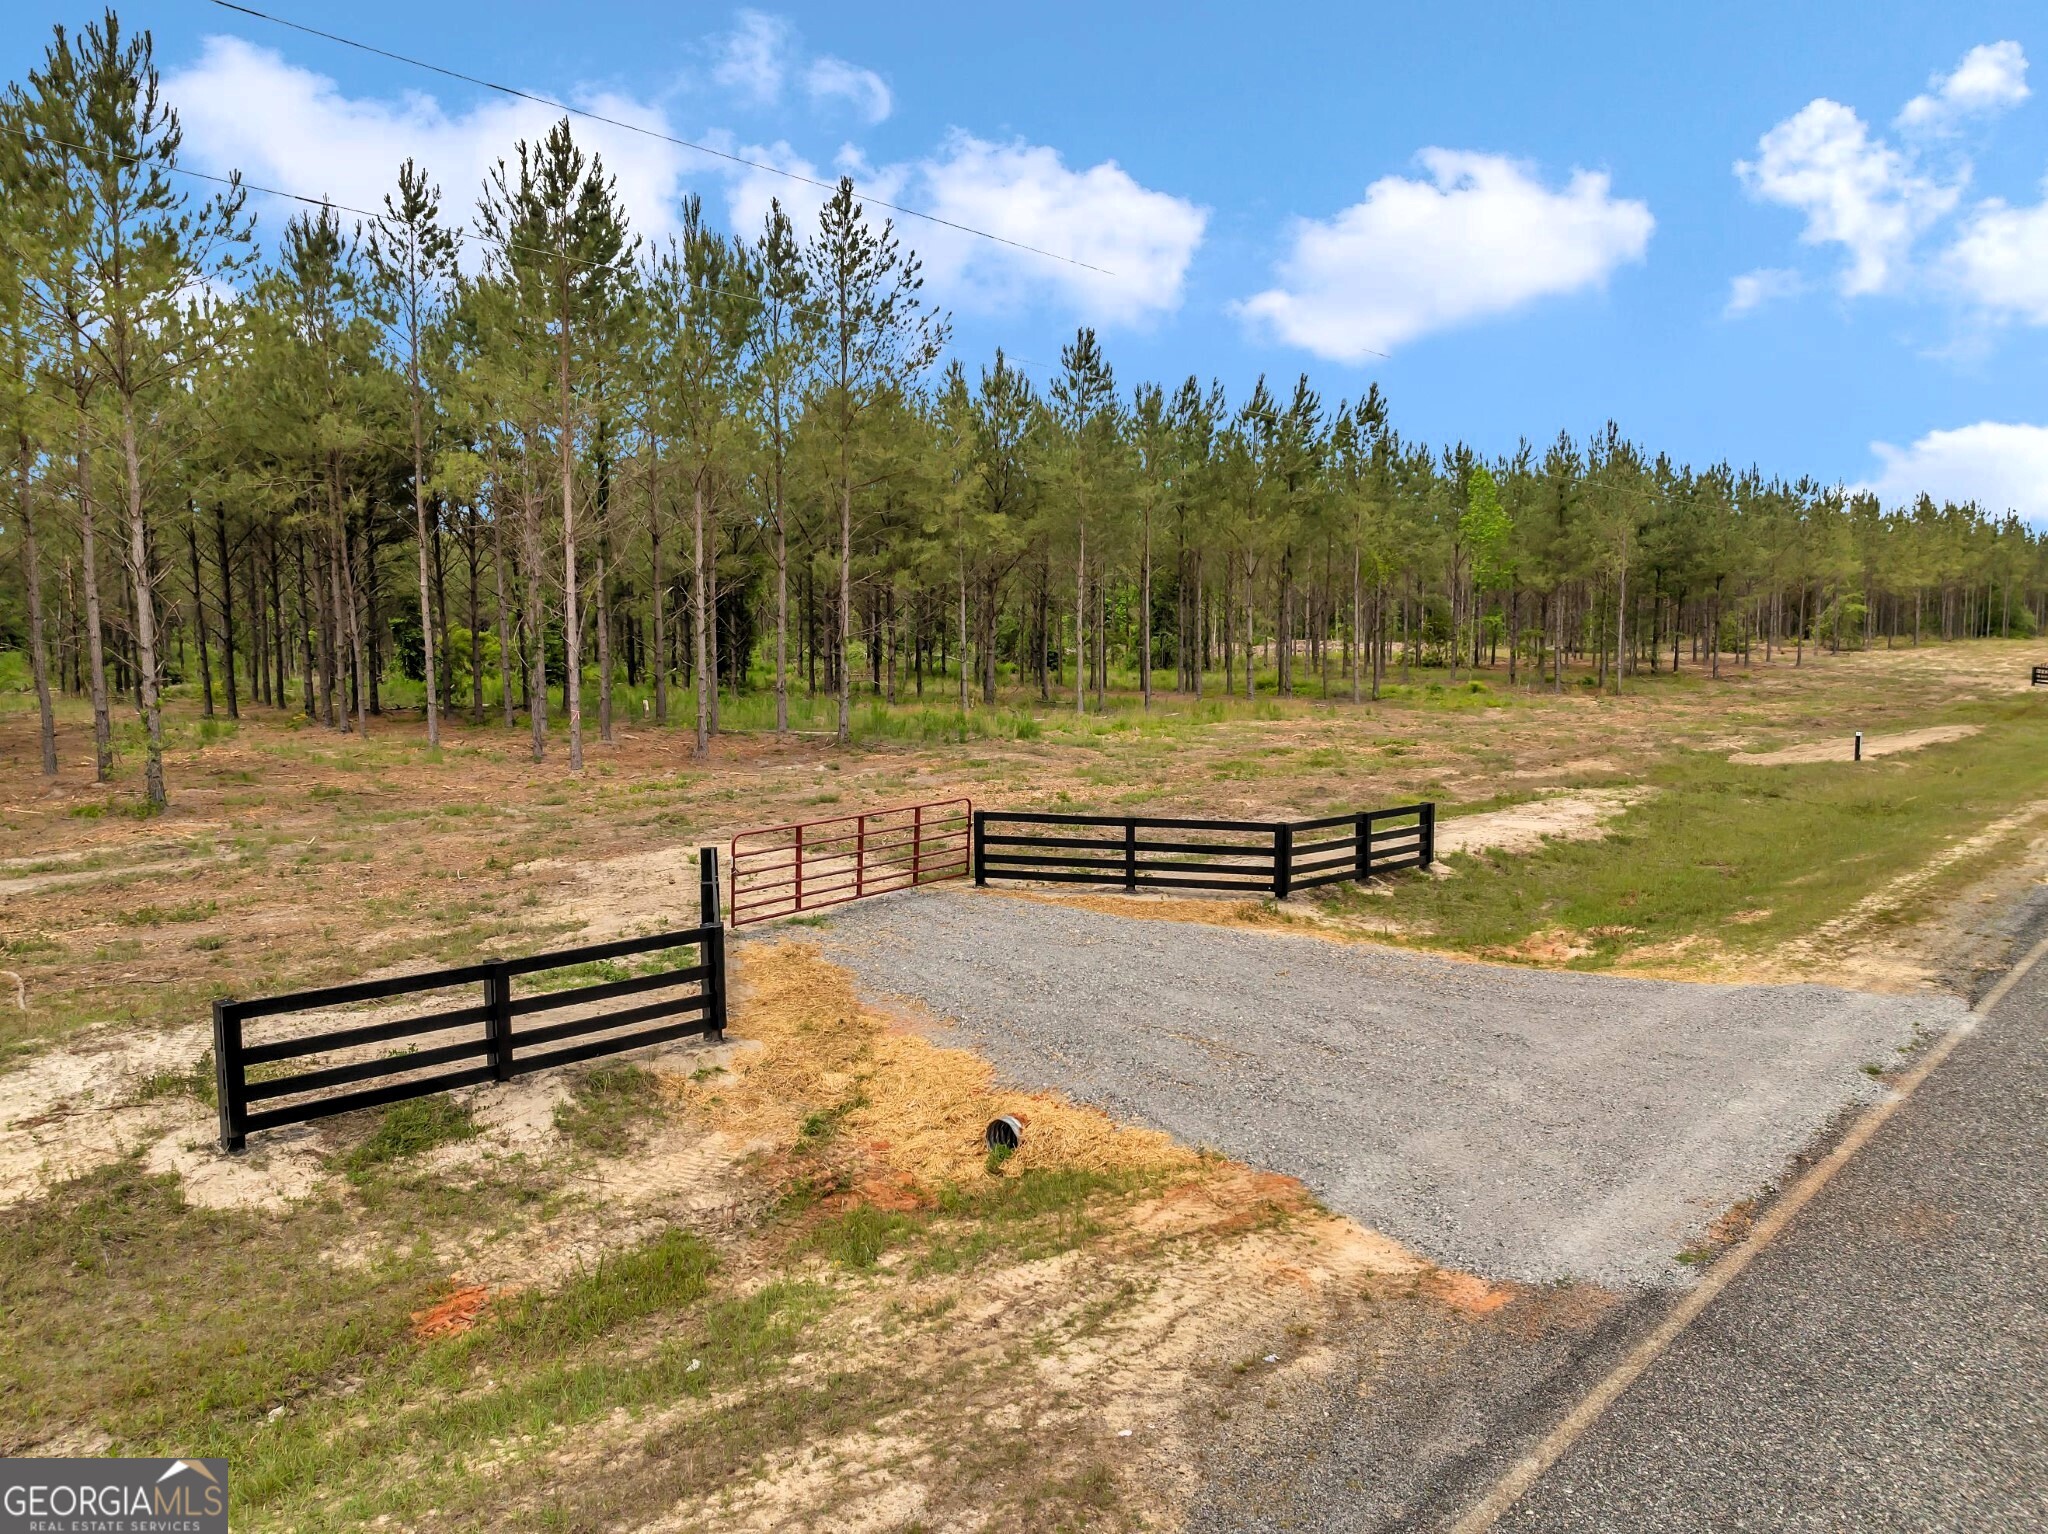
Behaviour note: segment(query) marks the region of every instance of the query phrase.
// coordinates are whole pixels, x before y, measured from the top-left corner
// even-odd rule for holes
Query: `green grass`
[[[0,1311],[8,1320],[9,1345],[0,1349],[0,1399],[8,1402],[0,1446],[10,1453],[61,1427],[91,1422],[123,1449],[145,1452],[178,1444],[214,1443],[261,1421],[266,1411],[388,1352],[430,1290],[432,1258],[397,1248],[364,1265],[336,1265],[322,1251],[351,1239],[355,1221],[336,1201],[304,1205],[287,1222],[186,1206],[176,1176],[149,1177],[132,1161],[113,1164],[0,1216]]]
[[[864,1270],[873,1269],[886,1251],[901,1245],[922,1227],[923,1221],[913,1215],[862,1204],[847,1210],[818,1226],[807,1244],[847,1269]]]
[[[718,1260],[712,1249],[692,1233],[672,1227],[642,1247],[607,1256],[554,1291],[527,1299],[505,1316],[490,1338],[489,1349],[495,1356],[508,1346],[548,1353],[568,1345],[589,1341],[629,1322],[692,1305],[706,1295]]]
[[[442,1093],[393,1103],[382,1114],[372,1134],[340,1157],[343,1169],[356,1179],[385,1166],[415,1157],[438,1146],[474,1138],[480,1130],[470,1109]]]
[[[476,1180],[451,1199],[391,1184],[382,1203],[362,1208],[335,1197],[297,1205],[288,1219],[186,1206],[175,1177],[150,1177],[125,1160],[0,1214],[0,1313],[7,1317],[10,1344],[0,1351],[0,1452],[19,1453],[61,1431],[97,1430],[110,1440],[107,1452],[220,1454],[234,1464],[239,1527],[344,1531],[389,1514],[407,1526],[506,1527],[525,1521],[504,1504],[545,1500],[557,1473],[542,1456],[563,1431],[622,1410],[634,1412],[754,1387],[780,1367],[828,1303],[817,1287],[776,1278],[741,1295],[716,1292],[717,1256],[699,1237],[676,1228],[495,1309],[470,1333],[421,1346],[410,1337],[410,1317],[445,1292],[445,1269],[419,1231],[454,1240],[498,1226],[532,1190]],[[784,1399],[769,1389],[692,1426],[722,1476],[739,1469],[780,1438]],[[493,1461],[488,1475],[471,1469],[479,1454]],[[694,1453],[678,1461],[708,1477]]]
[[[1637,947],[1704,932],[1737,951],[1763,949],[1822,925],[1892,879],[1923,866],[1942,848],[2042,792],[2042,729],[2026,709],[2001,704],[1980,711],[1987,728],[1973,739],[1860,763],[1762,767],[1732,764],[1719,755],[1684,750],[1647,770],[1651,794],[1625,814],[1602,841],[1554,842],[1526,856],[1450,856],[1451,879],[1395,878],[1389,900],[1372,900],[1371,909],[1416,932],[1426,944],[1470,950],[1511,946],[1536,930],[1620,929],[1593,936],[1594,952],[1576,964],[1601,968]],[[1979,867],[1961,866],[1894,913],[1901,922],[1922,914]],[[1339,886],[1334,903],[1362,910],[1368,898]]]
[[[822,1254],[840,1267],[854,1271],[871,1271],[889,1251],[912,1248],[911,1272],[918,1276],[958,1273],[999,1255],[1009,1262],[1031,1261],[1074,1249],[1104,1232],[1108,1203],[1131,1196],[1152,1184],[1140,1175],[1030,1169],[1017,1176],[1001,1176],[1002,1161],[991,1157],[991,1178],[981,1185],[943,1189],[930,1210],[890,1211],[868,1204],[855,1204],[813,1227],[798,1250]]]
[[[627,1062],[594,1069],[574,1082],[569,1100],[555,1107],[554,1127],[574,1144],[594,1153],[616,1156],[626,1153],[638,1142],[648,1121],[659,1116],[663,1108],[659,1081],[652,1073]]]
[[[124,926],[156,926],[171,923],[186,923],[207,920],[218,913],[217,901],[210,900],[195,900],[169,906],[146,905],[130,911],[117,914],[116,920]]]

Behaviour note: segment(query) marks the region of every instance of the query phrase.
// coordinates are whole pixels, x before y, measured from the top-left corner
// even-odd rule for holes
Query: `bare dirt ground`
[[[365,1173],[357,1165],[377,1126],[363,1115],[276,1134],[235,1161],[215,1154],[203,1088],[208,1002],[692,922],[698,848],[749,826],[962,794],[1001,807],[1273,816],[1436,798],[1445,856],[1477,859],[1442,887],[1478,891],[1553,847],[1625,847],[1660,763],[1965,726],[2022,693],[2030,647],[1977,645],[1842,656],[1644,681],[1628,698],[1425,682],[1371,709],[1272,700],[1073,719],[1056,710],[959,741],[880,733],[854,746],[736,736],[699,763],[675,733],[624,730],[580,778],[526,761],[520,736],[454,724],[439,754],[425,751],[416,717],[385,718],[365,741],[261,716],[204,728],[188,702],[173,703],[169,816],[133,819],[140,755],[128,739],[114,785],[90,781],[88,720],[67,703],[59,780],[40,780],[24,700],[0,699],[0,1296],[39,1342],[0,1372],[10,1452],[210,1444],[262,1469],[252,1527],[512,1527],[548,1514],[582,1527],[1174,1527],[1188,1515],[1207,1447],[1378,1359],[1358,1385],[1370,1410],[1403,1413],[1444,1358],[1548,1357],[1608,1323],[1620,1300],[1595,1282],[1556,1292],[1459,1273],[1319,1205],[1301,1185],[1006,1081],[919,1016],[867,1005],[803,932],[745,945],[730,1048],[645,1061],[660,1090],[627,1129],[578,1134],[591,1074],[567,1071],[465,1099],[476,1133]],[[1722,950],[1706,926],[1675,952],[1622,936],[1618,967],[1738,980],[1855,976],[1882,989],[1968,988],[1968,953],[1996,953],[2000,901],[2048,876],[2048,805],[2003,801],[1911,869],[1876,880],[1844,867],[1844,908],[1776,957]],[[122,1279],[117,1246],[69,1252],[134,1209],[179,1250],[225,1242],[235,1275],[277,1272],[312,1316],[329,1288],[348,1344],[303,1345],[308,1375],[160,1397],[144,1427],[145,1384],[93,1394],[66,1381],[117,1374],[122,1358],[76,1366],[117,1322],[126,1357],[229,1357],[261,1335],[210,1330],[275,1308],[257,1282],[186,1307],[175,1263]],[[519,1307],[575,1294],[676,1231],[716,1253],[705,1315],[803,1313],[804,1323],[745,1370],[722,1361],[714,1323],[689,1307],[591,1334],[599,1381],[530,1418]],[[1085,895],[1074,905],[1334,938],[1445,942],[1377,897],[1354,909]],[[1590,938],[1531,916],[1512,958],[1541,968],[1580,963]],[[998,1110],[1028,1119],[1025,1151],[991,1173],[979,1129]],[[379,1466],[388,1502],[348,1502],[341,1461]],[[375,1435],[379,1422],[440,1449],[428,1456]],[[469,1339],[505,1337],[471,1364]]]
[[[1609,788],[1559,792],[1510,808],[1464,816],[1444,823],[1437,832],[1438,855],[1460,852],[1475,853],[1484,851],[1523,853],[1537,849],[1549,838],[1570,841],[1599,839],[1625,810],[1644,799],[1651,790],[1639,788]]]
[[[1853,737],[1848,740],[1826,740],[1761,752],[1735,752],[1728,759],[1748,765],[1774,766],[1855,760],[1856,748]],[[1978,733],[1980,727],[1971,725],[1951,725],[1866,737],[1862,743],[1862,757],[1876,758],[1967,738]]]

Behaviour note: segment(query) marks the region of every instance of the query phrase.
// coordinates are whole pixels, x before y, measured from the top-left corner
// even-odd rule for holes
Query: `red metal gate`
[[[734,927],[928,883],[966,877],[970,871],[972,808],[970,800],[958,798],[745,832],[731,839],[729,917]]]

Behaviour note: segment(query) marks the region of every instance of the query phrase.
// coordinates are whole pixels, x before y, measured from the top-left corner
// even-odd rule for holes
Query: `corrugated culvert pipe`
[[[985,1144],[990,1151],[1014,1151],[1021,1145],[1022,1122],[1012,1115],[1003,1115],[989,1122],[985,1134]]]

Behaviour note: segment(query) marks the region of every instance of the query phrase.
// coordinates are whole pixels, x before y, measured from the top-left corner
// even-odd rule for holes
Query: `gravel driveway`
[[[872,998],[911,997],[948,1020],[1018,1085],[1061,1088],[1116,1115],[1300,1178],[1329,1204],[1440,1262],[1496,1278],[1540,1282],[1569,1277],[1624,1288],[1684,1278],[1674,1259],[1724,1209],[1770,1183],[1843,1105],[1873,1100],[1883,1089],[1861,1067],[1892,1064],[1918,1028],[1945,1029],[1964,1005],[1947,997],[1884,997],[1817,986],[1707,986],[1468,963],[1321,939],[1107,915],[1011,896],[953,888],[867,902],[834,913],[819,938]]]

